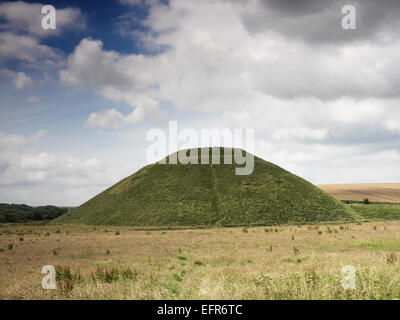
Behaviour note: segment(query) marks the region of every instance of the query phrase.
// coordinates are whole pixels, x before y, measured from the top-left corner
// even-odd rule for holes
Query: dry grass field
[[[400,203],[400,183],[363,183],[361,184],[338,184],[318,185],[318,187],[325,191],[329,193],[333,196],[341,200],[350,200],[361,201],[366,198],[373,202],[385,202]]]
[[[185,230],[136,230],[131,227],[95,227],[81,226],[0,224],[0,299],[400,299],[400,293],[400,246],[400,221],[399,221],[334,225],[201,229]],[[57,290],[44,290],[41,286],[41,270],[44,265],[55,265],[57,270]],[[342,267],[350,264],[356,268],[356,290],[344,290],[341,285]]]

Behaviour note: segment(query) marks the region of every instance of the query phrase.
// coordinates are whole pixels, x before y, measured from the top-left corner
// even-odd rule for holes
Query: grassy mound
[[[309,223],[327,221],[349,221],[356,220],[360,217],[351,209],[305,180],[275,165],[254,156],[254,170],[252,174],[240,176],[235,174],[236,164],[223,164],[224,151],[221,147],[221,164],[187,164],[150,164],[96,196],[79,207],[54,220],[57,223],[100,225],[163,226],[201,226],[218,225],[223,226],[256,224],[265,225]],[[201,149],[194,149],[200,153]]]

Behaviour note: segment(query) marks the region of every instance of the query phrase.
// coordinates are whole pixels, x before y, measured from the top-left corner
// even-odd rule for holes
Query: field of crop
[[[0,224],[0,299],[400,299],[400,221],[372,221],[351,224],[232,228],[188,229],[184,230],[140,230],[129,227],[98,227],[46,224],[42,225]],[[57,290],[42,290],[41,282],[44,275],[40,271],[44,265],[54,265],[57,271]],[[343,278],[342,267],[352,265],[356,271],[356,289],[344,290],[341,284]],[[364,211],[368,213],[375,212],[374,205],[366,205]]]
[[[318,185],[319,188],[332,195],[336,198],[342,200],[352,200],[361,201],[366,198],[374,202],[385,202],[400,203],[400,183],[363,183],[361,184],[338,184]]]

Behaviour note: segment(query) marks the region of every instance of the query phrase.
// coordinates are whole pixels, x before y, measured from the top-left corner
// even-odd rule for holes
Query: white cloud
[[[32,83],[32,79],[29,77],[23,72],[19,72],[15,74],[17,75],[16,76],[14,80],[14,83],[17,89],[21,89],[25,87],[27,85]]]
[[[27,101],[31,103],[35,103],[39,102],[40,98],[39,100],[39,97],[35,96],[29,96],[27,99]]]
[[[8,79],[12,79],[12,80],[14,84],[17,89],[23,89],[26,85],[30,85],[32,83],[32,79],[23,72],[16,72],[6,69],[0,69],[0,77],[4,77]]]
[[[11,202],[28,203],[36,205],[49,203],[61,205],[78,205],[87,200],[88,195],[94,195],[118,180],[112,168],[108,168],[97,159],[93,157],[85,159],[65,154],[60,154],[37,150],[35,144],[46,136],[46,131],[41,130],[31,135],[11,134],[0,132],[0,173],[0,193],[2,197],[1,202]]]
[[[302,31],[296,29],[297,24],[282,27],[250,28],[247,11],[250,7],[252,13],[265,12],[262,2],[252,1],[249,5],[239,1],[176,1],[167,6],[155,1],[150,3],[150,14],[143,24],[145,31],[140,35],[136,29],[132,34],[153,54],[122,54],[104,49],[100,40],[83,39],[69,57],[67,68],[60,73],[61,80],[70,85],[88,85],[97,93],[117,104],[126,104],[136,108],[130,120],[115,108],[92,116],[92,126],[117,127],[150,119],[161,111],[155,105],[168,101],[182,117],[205,112],[211,118],[221,119],[221,123],[230,128],[255,128],[258,139],[257,147],[261,156],[278,163],[315,182],[377,181],[400,180],[400,174],[389,168],[398,168],[395,151],[400,149],[400,113],[398,109],[400,93],[399,87],[400,73],[394,66],[400,62],[400,41],[395,37],[390,42],[376,41],[375,37],[359,36],[356,41],[334,40],[338,33],[327,35],[328,41],[313,40],[309,37],[294,36]],[[140,103],[137,97],[146,97],[151,104]],[[304,17],[306,27],[319,19],[311,21]],[[284,24],[277,15],[273,21]],[[370,156],[378,153],[381,160]],[[386,164],[384,169],[379,164],[379,160]]]
[[[53,64],[61,59],[62,55],[58,50],[42,44],[40,44],[38,40],[29,36],[17,35],[10,32],[0,32],[0,60],[20,60],[34,65],[47,64]]]
[[[55,30],[44,30],[41,26],[41,21],[44,16],[41,12],[41,8],[45,5],[38,3],[27,3],[22,1],[0,2],[0,63],[8,60],[21,61],[37,67],[41,65],[54,65],[61,62],[63,53],[59,50],[40,43],[42,39],[47,37],[59,35],[69,29],[76,30],[82,30],[86,25],[85,19],[81,11],[76,8],[70,8],[56,9],[56,20],[57,22]]]
[[[157,99],[157,91],[150,87],[154,84],[155,79],[153,74],[147,72],[151,67],[152,63],[152,59],[141,55],[130,55],[124,56],[112,51],[104,51],[102,48],[102,42],[87,39],[83,39],[74,52],[68,59],[68,69],[60,72],[61,81],[71,85],[82,85],[87,84],[93,87],[97,92],[113,102],[125,104],[134,108],[134,111],[125,117],[115,109],[111,109],[97,113],[92,113],[87,122],[91,126],[98,126],[104,128],[119,128],[126,124],[136,124],[148,119],[158,120],[163,117],[166,113],[159,110],[159,102]]]
[[[85,26],[85,20],[79,8],[64,8],[62,9],[56,8],[56,30],[46,30],[41,27],[41,21],[44,16],[41,12],[42,7],[46,4],[34,3],[28,3],[21,1],[14,1],[12,2],[4,2],[0,4],[0,17],[3,20],[0,24],[0,30],[12,30],[16,33],[20,33],[22,32],[37,37],[45,37],[59,34],[67,29],[82,30]]]
[[[104,128],[114,128],[112,129],[121,128],[124,124],[124,116],[116,110],[114,109],[107,109],[109,110],[104,110],[98,113],[91,113],[87,121],[88,126]]]

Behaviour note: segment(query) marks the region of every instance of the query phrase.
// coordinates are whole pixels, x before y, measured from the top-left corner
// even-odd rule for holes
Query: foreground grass
[[[400,299],[400,262],[396,260],[400,252],[400,222],[393,221],[343,225],[200,229],[196,230],[137,230],[126,227],[117,228],[50,225],[0,225],[0,299]],[[42,266],[51,264],[57,268],[57,290],[42,290]],[[353,265],[356,270],[356,290],[344,290],[341,285],[342,275],[341,270],[344,265]]]

